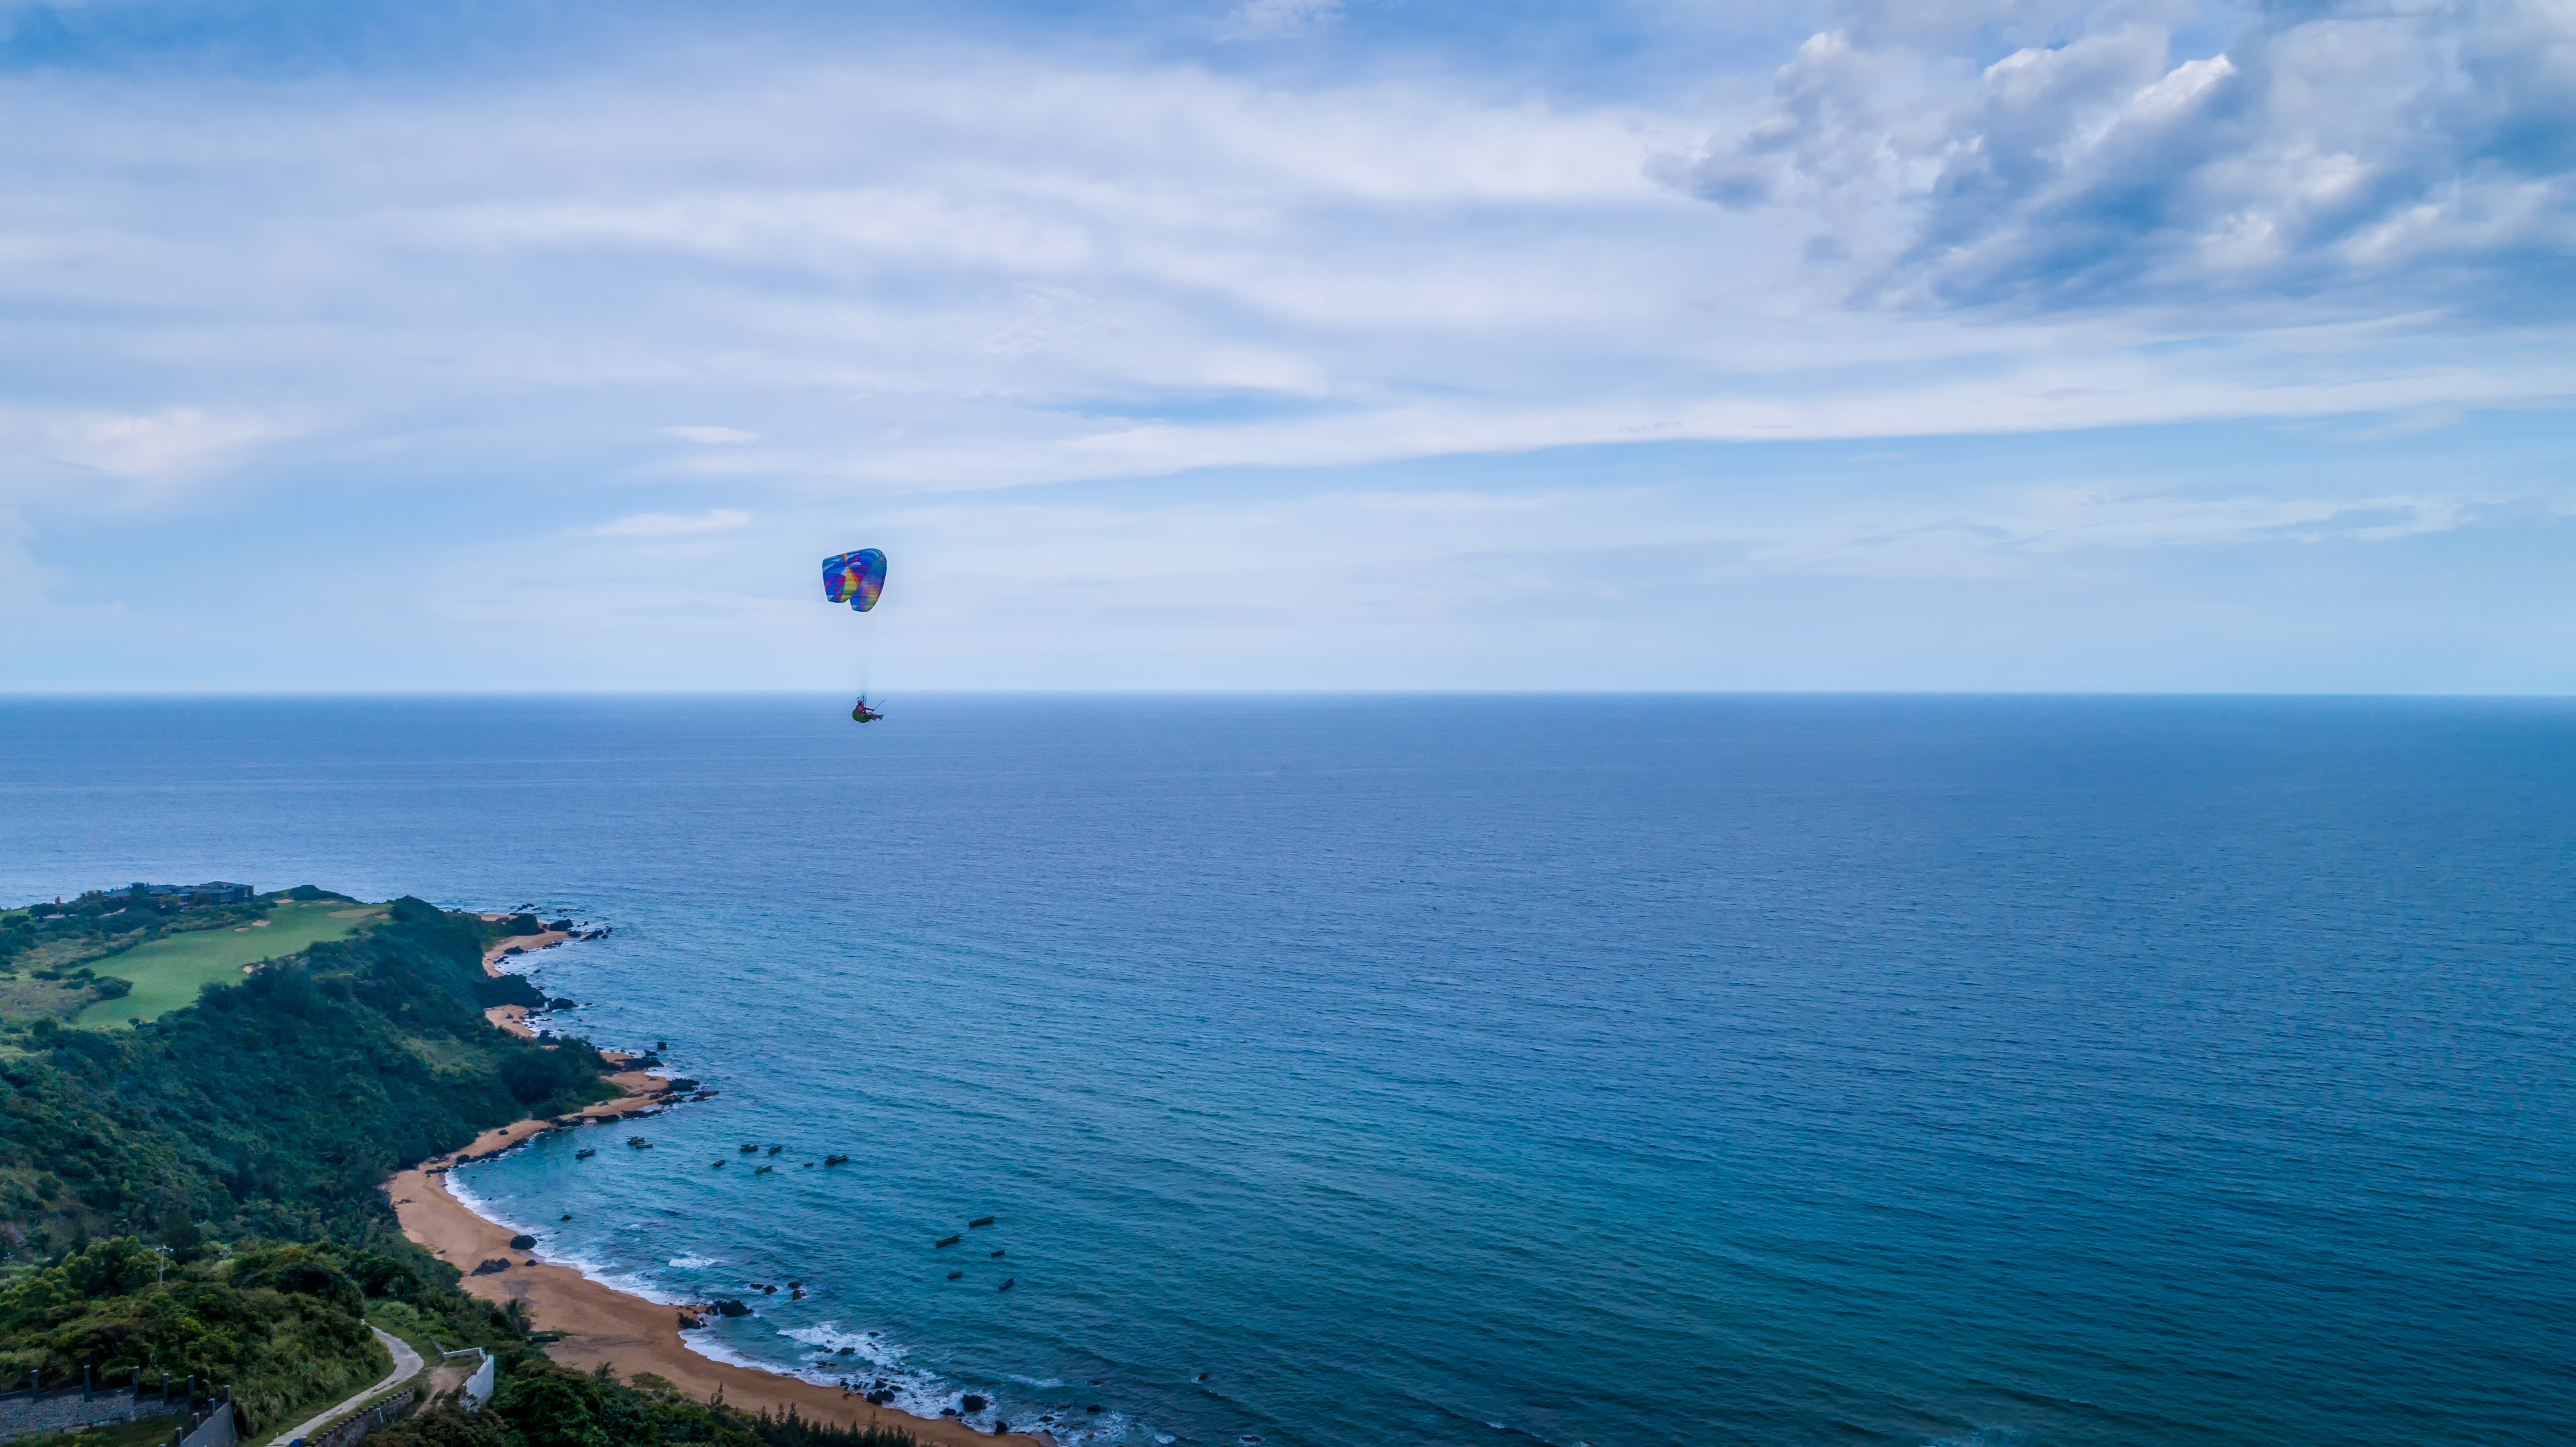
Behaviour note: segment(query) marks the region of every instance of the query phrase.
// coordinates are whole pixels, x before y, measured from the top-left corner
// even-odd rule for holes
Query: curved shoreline
[[[981,1433],[958,1419],[925,1417],[868,1403],[860,1395],[775,1372],[722,1361],[692,1350],[679,1334],[679,1308],[611,1287],[570,1266],[536,1260],[508,1246],[514,1231],[473,1211],[448,1190],[444,1175],[456,1165],[505,1150],[577,1117],[529,1118],[485,1132],[462,1150],[394,1175],[383,1187],[409,1239],[465,1272],[460,1288],[495,1305],[521,1300],[536,1327],[569,1333],[546,1349],[549,1358],[583,1370],[609,1364],[628,1376],[648,1371],[692,1394],[747,1410],[780,1413],[792,1407],[809,1420],[900,1428],[933,1447],[995,1442],[1023,1447],[1058,1447],[1050,1433]],[[580,1118],[608,1118],[673,1104],[668,1083],[639,1069],[608,1076],[624,1093],[575,1113]],[[481,964],[487,976],[503,976],[502,960],[559,944],[577,935],[551,930],[501,940],[485,950]],[[536,1037],[522,1006],[496,1006],[484,1011],[492,1025],[523,1038]],[[486,1260],[509,1260],[509,1270],[480,1276],[469,1274]],[[633,1058],[604,1052],[614,1064]]]
[[[867,1403],[861,1396],[781,1374],[724,1362],[693,1352],[679,1334],[677,1309],[607,1286],[570,1267],[537,1261],[509,1247],[512,1231],[473,1212],[448,1191],[444,1177],[455,1165],[503,1150],[557,1127],[553,1120],[531,1118],[485,1132],[463,1150],[396,1174],[383,1185],[407,1237],[468,1274],[459,1283],[466,1292],[499,1305],[520,1300],[537,1328],[569,1333],[545,1349],[549,1358],[581,1370],[611,1364],[623,1375],[652,1372],[696,1397],[715,1398],[742,1410],[781,1413],[792,1407],[809,1420],[899,1428],[936,1447],[1002,1443],[1015,1447],[1056,1447],[1048,1433],[990,1434],[950,1418],[927,1418]],[[668,1103],[668,1085],[640,1070],[610,1076],[626,1093],[578,1112],[581,1117],[608,1117]],[[506,1271],[473,1276],[474,1265],[497,1258],[512,1263]]]

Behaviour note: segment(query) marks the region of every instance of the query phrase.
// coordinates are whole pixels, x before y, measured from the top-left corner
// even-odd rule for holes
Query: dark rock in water
[[[981,1395],[969,1393],[963,1396],[960,1404],[963,1411],[969,1413],[979,1412],[985,1409],[989,1404],[987,1399]]]
[[[563,1213],[559,1219],[563,1221],[569,1221],[573,1219],[572,1213]]]
[[[956,1270],[949,1272],[946,1279],[953,1280],[962,1278],[965,1273],[961,1270]]]
[[[701,1328],[704,1324],[704,1317],[681,1310],[677,1315],[677,1325],[680,1330],[692,1330]]]
[[[1084,1410],[1089,1413],[1100,1413],[1103,1409],[1100,1404],[1088,1404]]]
[[[704,1101],[716,1097],[721,1092],[714,1090],[701,1090],[691,1096],[692,1101]]]
[[[547,1002],[546,1007],[551,1010],[570,1010],[577,1007],[577,1002],[568,997],[558,997]]]
[[[972,1220],[967,1224],[971,1228],[988,1226],[994,1224],[996,1217],[991,1215],[988,1215]]]
[[[838,1349],[837,1355],[842,1356],[850,1356],[855,1354],[855,1347],[845,1346]]]
[[[537,1239],[533,1235],[521,1234],[510,1238],[509,1244],[512,1249],[523,1250],[532,1249],[537,1243]]]
[[[991,1258],[1001,1258],[1005,1256],[1006,1252],[998,1249],[989,1253]]]
[[[953,1234],[939,1239],[934,1242],[934,1247],[943,1247],[952,1246],[962,1240],[962,1235]]]
[[[700,1082],[694,1079],[675,1077],[668,1081],[667,1088],[674,1093],[681,1093],[695,1090],[699,1088]]]
[[[750,1154],[758,1152],[759,1148],[756,1144],[745,1143],[739,1146],[739,1153]]]
[[[753,1314],[752,1309],[740,1300],[727,1298],[715,1300],[712,1304],[713,1308],[719,1315],[729,1318],[736,1318]]]
[[[991,1429],[993,1434],[997,1436],[1006,1435],[1010,1428],[1010,1424],[1005,1420],[997,1419]]]
[[[892,1403],[895,1398],[895,1392],[889,1388],[879,1388],[868,1393],[865,1399],[874,1405],[887,1405]]]
[[[504,1259],[486,1259],[477,1265],[470,1274],[478,1276],[503,1272],[510,1268],[511,1263]]]
[[[764,1293],[773,1295],[777,1293],[778,1289],[775,1285],[765,1285],[760,1288]]]
[[[997,1287],[997,1291],[1007,1291],[1013,1288],[1016,1283],[1016,1277],[1007,1279]]]
[[[575,929],[575,922],[569,919],[562,919],[547,924],[547,930],[570,933]]]

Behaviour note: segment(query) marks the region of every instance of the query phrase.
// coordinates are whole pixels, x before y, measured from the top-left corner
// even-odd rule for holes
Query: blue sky
[[[880,688],[2012,689],[2549,692],[2576,690],[2576,317],[2576,14],[2560,3],[1502,3],[1276,0],[1109,4],[0,4],[0,689],[840,688],[867,626]],[[814,561],[871,542],[894,558],[886,604],[864,621],[818,602]]]

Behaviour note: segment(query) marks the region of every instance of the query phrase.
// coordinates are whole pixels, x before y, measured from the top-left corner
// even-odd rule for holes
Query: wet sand
[[[1016,1447],[1054,1447],[1046,1433],[995,1436],[950,1419],[926,1418],[868,1404],[862,1397],[768,1372],[721,1363],[687,1350],[678,1329],[679,1311],[604,1287],[568,1267],[539,1263],[508,1246],[511,1232],[472,1213],[446,1190],[444,1169],[466,1156],[484,1156],[557,1126],[535,1118],[486,1132],[461,1152],[395,1175],[385,1187],[407,1236],[467,1273],[484,1260],[509,1260],[508,1271],[462,1279],[465,1291],[494,1303],[522,1300],[535,1327],[571,1334],[546,1349],[552,1359],[582,1370],[609,1363],[623,1376],[653,1372],[703,1400],[721,1391],[723,1402],[746,1411],[780,1413],[792,1406],[810,1420],[898,1427],[938,1447],[1001,1443]],[[664,1083],[638,1070],[608,1077],[628,1093],[580,1112],[585,1117],[616,1116],[665,1102]],[[608,1130],[597,1131],[602,1142],[615,1139]]]
[[[537,934],[507,937],[497,942],[483,954],[483,962],[486,973],[496,977],[505,972],[498,968],[500,960],[509,955],[527,953],[558,944],[573,937],[571,932],[548,930]]]
[[[486,950],[481,960],[486,976],[497,978],[508,972],[500,969],[500,962],[506,957],[558,944],[573,937],[569,932],[549,930],[533,935],[507,937]],[[525,1038],[535,1038],[538,1032],[526,1023],[528,1007],[513,1005],[490,1007],[484,1011],[486,1020],[509,1033]],[[486,920],[507,918],[503,916],[485,915]]]

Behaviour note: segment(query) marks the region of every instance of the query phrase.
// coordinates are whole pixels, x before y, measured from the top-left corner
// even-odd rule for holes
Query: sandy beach
[[[548,930],[532,935],[507,937],[484,952],[482,963],[486,974],[496,978],[505,973],[499,966],[504,958],[559,944],[574,936],[567,931]],[[484,1012],[486,1019],[497,1027],[523,1038],[535,1038],[538,1032],[526,1022],[527,1007],[515,1005],[489,1007]],[[487,921],[507,916],[484,915]]]
[[[721,1392],[725,1403],[747,1411],[798,1409],[807,1419],[900,1427],[929,1444],[1021,1444],[1025,1447],[1054,1447],[1047,1434],[988,1435],[954,1419],[926,1418],[870,1405],[862,1397],[773,1373],[721,1363],[688,1350],[680,1336],[677,1310],[608,1288],[567,1267],[541,1263],[508,1246],[512,1232],[469,1211],[446,1190],[444,1171],[464,1157],[481,1157],[557,1127],[550,1120],[528,1119],[481,1134],[463,1151],[394,1175],[384,1186],[408,1237],[467,1273],[484,1260],[511,1261],[509,1270],[462,1279],[467,1292],[496,1303],[521,1300],[536,1327],[571,1334],[546,1350],[555,1361],[586,1370],[607,1362],[623,1376],[651,1372],[704,1399]],[[617,1116],[668,1101],[663,1082],[637,1070],[610,1077],[626,1094],[581,1111],[584,1117]]]
[[[503,973],[499,968],[499,962],[505,957],[529,952],[559,944],[573,937],[569,931],[547,930],[536,934],[505,937],[487,949],[483,956],[483,964],[487,974],[497,976]]]

